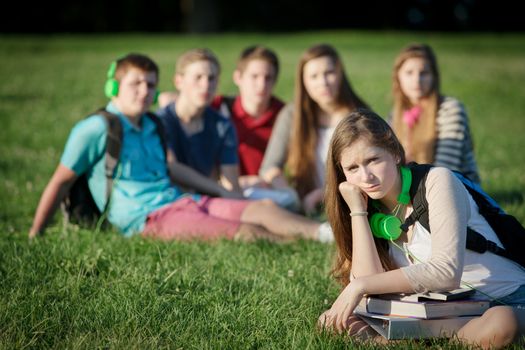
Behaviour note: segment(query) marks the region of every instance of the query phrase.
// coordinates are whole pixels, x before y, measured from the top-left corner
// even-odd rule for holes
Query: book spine
[[[470,316],[466,316],[464,317],[460,317],[443,319],[423,320],[412,319],[391,321],[386,321],[388,339],[411,339],[409,338],[419,339],[435,337],[451,337],[462,327],[475,317]]]

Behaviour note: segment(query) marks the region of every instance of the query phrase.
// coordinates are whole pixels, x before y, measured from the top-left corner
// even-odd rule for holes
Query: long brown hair
[[[393,82],[392,91],[394,102],[392,117],[392,126],[398,137],[413,161],[420,163],[431,163],[434,161],[436,134],[436,120],[438,108],[440,101],[440,79],[436,57],[431,47],[425,44],[411,44],[402,49],[395,60],[393,72]],[[422,113],[418,121],[411,130],[403,121],[403,112],[411,107],[411,103],[402,91],[398,77],[398,73],[404,62],[411,58],[421,58],[428,63],[432,76],[432,85],[430,93],[422,107]]]
[[[395,158],[400,159],[400,165],[405,164],[405,158],[404,149],[391,128],[384,120],[372,111],[364,109],[358,109],[340,121],[337,126],[331,139],[327,162],[325,203],[328,220],[333,230],[337,247],[337,255],[332,274],[343,286],[349,283],[349,278],[352,262],[352,236],[351,219],[349,215],[349,208],[339,191],[339,184],[346,180],[341,164],[341,156],[343,151],[359,140],[364,139],[372,146],[381,148],[392,154]],[[395,265],[389,260],[387,241],[382,239],[374,238],[380,259],[384,268],[388,270],[393,269]]]
[[[295,85],[294,112],[291,138],[288,153],[287,168],[297,191],[301,197],[316,188],[316,181],[317,177],[315,164],[316,158],[316,150],[318,139],[317,131],[319,126],[318,113],[320,107],[309,95],[306,90],[303,79],[304,65],[311,60],[321,57],[328,57],[332,60],[341,79],[336,102],[338,106],[346,106],[350,111],[367,106],[363,101],[353,90],[344,70],[343,64],[337,52],[332,46],[325,44],[320,44],[311,47],[304,52],[300,59],[296,73]]]

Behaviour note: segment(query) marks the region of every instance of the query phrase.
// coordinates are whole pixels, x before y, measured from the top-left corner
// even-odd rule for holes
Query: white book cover
[[[376,331],[386,339],[418,339],[438,337],[450,337],[468,322],[478,316],[462,316],[449,318],[429,319],[421,319],[409,317],[401,317],[373,314],[356,310],[355,312]]]
[[[469,299],[453,301],[425,301],[421,302],[405,301],[397,299],[387,299],[380,297],[370,296],[372,297],[363,297],[358,307],[358,310],[370,313],[388,315],[392,315],[414,317],[427,319],[460,316],[478,316],[483,314],[490,306],[490,301],[473,300]]]
[[[395,299],[405,301],[411,301],[415,302],[431,300],[442,301],[449,301],[467,299],[475,294],[475,290],[471,288],[459,288],[454,290],[439,292],[413,293],[414,294],[389,294],[377,295],[376,297],[391,299]]]

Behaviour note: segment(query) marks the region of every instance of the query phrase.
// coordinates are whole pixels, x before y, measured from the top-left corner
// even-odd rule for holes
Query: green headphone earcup
[[[159,101],[158,100],[160,94],[160,91],[158,90],[156,90],[155,93],[153,101],[153,104],[155,104]]]
[[[369,221],[372,233],[375,237],[383,239],[392,240],[396,240],[400,236],[402,232],[401,227],[401,223],[400,219],[395,216],[381,213],[376,213],[371,216]]]
[[[104,90],[107,98],[111,98],[117,96],[118,94],[119,84],[117,80],[113,78],[107,79]]]
[[[381,213],[375,213],[370,217],[369,221],[370,227],[373,235],[378,238],[384,238],[383,233],[380,228],[380,221],[384,218],[385,214]]]
[[[400,169],[402,185],[401,193],[399,195],[397,199],[398,202],[402,204],[408,205],[410,202],[410,189],[412,181],[412,175],[411,170],[404,166],[401,166]]]

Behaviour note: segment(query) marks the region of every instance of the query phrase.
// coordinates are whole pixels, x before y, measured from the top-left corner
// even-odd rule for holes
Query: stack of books
[[[471,289],[459,289],[448,292],[438,293],[396,294],[389,294],[364,297],[354,312],[358,315],[380,334],[387,339],[427,338],[434,337],[450,337],[465,324],[474,318],[483,314],[490,306],[490,302],[471,299],[475,291]]]

